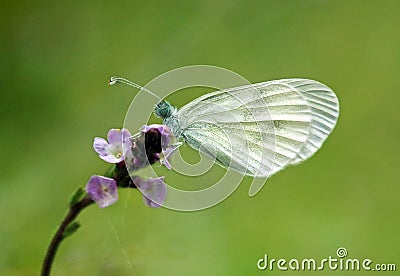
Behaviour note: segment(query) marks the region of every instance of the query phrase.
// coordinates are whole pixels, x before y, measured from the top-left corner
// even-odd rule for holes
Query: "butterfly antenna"
[[[108,84],[109,86],[114,85],[118,83],[121,83],[137,89],[143,90],[153,96],[161,100],[161,98],[157,95],[151,91],[139,85],[124,78],[113,76],[113,78],[112,76],[108,82]]]

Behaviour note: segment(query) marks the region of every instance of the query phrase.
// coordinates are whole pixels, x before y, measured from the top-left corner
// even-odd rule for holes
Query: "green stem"
[[[57,250],[59,246],[63,240],[68,234],[68,227],[75,219],[82,210],[93,203],[94,203],[87,194],[83,198],[76,202],[75,201],[75,197],[81,198],[81,193],[85,193],[81,188],[72,196],[70,203],[70,207],[69,211],[59,226],[55,234],[52,239],[50,244],[47,250],[45,259],[44,259],[42,267],[41,276],[50,276],[51,267],[55,257]],[[120,162],[122,163],[112,165],[105,175],[107,177],[113,178],[117,183],[117,187],[128,187],[135,188],[134,183],[132,186],[130,178],[124,162]]]
[[[82,210],[93,203],[93,202],[87,195],[76,203],[71,206],[67,214],[61,223],[54,236],[47,250],[46,256],[43,262],[41,276],[49,276],[50,274],[52,264],[54,260],[55,255],[59,246],[65,237],[65,231],[69,224],[73,222],[74,220]]]

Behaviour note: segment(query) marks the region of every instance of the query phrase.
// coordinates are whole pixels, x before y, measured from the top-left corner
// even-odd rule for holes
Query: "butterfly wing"
[[[336,122],[338,114],[338,104],[336,96],[330,88],[316,81],[301,79],[287,79],[283,80],[272,81],[213,92],[198,98],[181,108],[175,115],[172,121],[166,122],[172,129],[179,126],[183,139],[193,148],[201,151],[213,158],[223,166],[254,177],[267,177],[281,170],[291,164],[296,164],[308,158],[318,150],[333,128]]]
[[[339,114],[339,102],[334,92],[327,86],[315,81],[306,79],[285,79],[278,82],[286,84],[296,89],[306,100],[311,112],[310,133],[307,140],[301,151],[297,154],[298,156],[290,163],[294,165],[300,163],[313,155],[322,145],[336,125]]]

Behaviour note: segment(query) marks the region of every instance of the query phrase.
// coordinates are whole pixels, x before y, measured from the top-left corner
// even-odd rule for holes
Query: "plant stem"
[[[55,255],[60,244],[63,240],[65,236],[64,235],[66,229],[69,224],[74,221],[74,220],[82,210],[94,202],[86,195],[86,196],[75,204],[70,207],[69,211],[61,223],[50,244],[47,250],[46,256],[43,262],[41,276],[49,276],[52,264],[54,260]]]

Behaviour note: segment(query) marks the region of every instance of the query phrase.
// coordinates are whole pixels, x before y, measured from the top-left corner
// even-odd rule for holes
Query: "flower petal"
[[[170,139],[172,134],[170,130],[167,126],[163,125],[155,124],[153,124],[148,126],[146,125],[142,126],[142,127],[140,130],[144,133],[146,133],[151,130],[154,129],[158,130],[158,131],[161,135],[161,144],[162,148],[163,148],[167,147],[170,142]]]
[[[107,136],[108,142],[105,139],[97,137],[94,140],[93,146],[95,150],[99,155],[99,157],[107,162],[112,163],[118,163],[124,160],[123,147],[123,142],[125,147],[130,145],[125,145],[125,141],[131,136],[130,132],[126,129],[110,129]]]
[[[143,195],[144,204],[150,207],[154,208],[161,207],[164,202],[166,197],[167,189],[166,185],[164,181],[164,177],[152,178],[145,180],[139,177],[135,177],[133,180],[135,184],[142,193]]]
[[[111,205],[115,203],[118,199],[117,182],[113,179],[102,176],[94,175],[88,181],[85,189],[90,198],[97,204],[99,208],[103,208]]]
[[[120,131],[122,132],[122,136],[123,140],[124,140],[131,137],[132,136],[131,133],[126,129],[124,128]]]
[[[107,153],[106,148],[108,147],[108,143],[105,139],[97,137],[94,140],[93,147],[96,152],[100,155],[107,155]]]
[[[124,150],[125,151],[130,150],[132,146],[132,140],[130,138],[131,136],[129,132],[128,132],[129,134],[130,135],[125,137],[125,135],[123,136],[124,138],[123,137],[122,147]]]
[[[109,153],[106,155],[99,155],[100,158],[109,163],[118,163],[122,161],[124,159],[122,155],[120,156],[122,157],[117,157],[113,154]]]
[[[107,135],[107,139],[109,144],[121,144],[122,142],[122,133],[120,129],[110,129]]]

